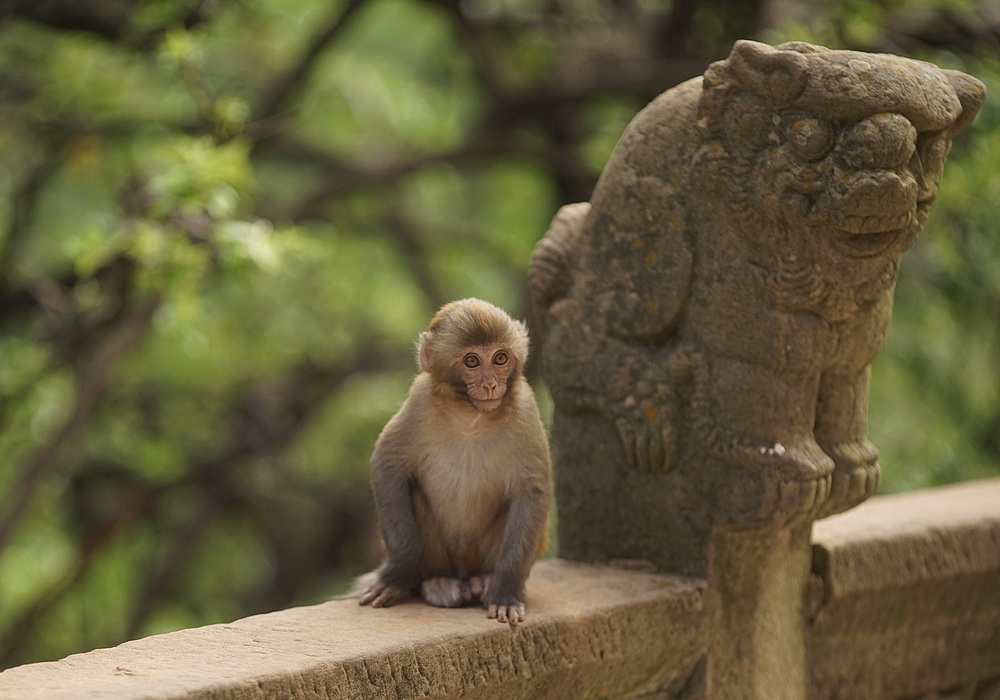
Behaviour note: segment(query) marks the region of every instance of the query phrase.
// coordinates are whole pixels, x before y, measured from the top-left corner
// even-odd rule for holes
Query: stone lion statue
[[[546,379],[556,404],[553,439],[556,456],[562,548],[568,557],[599,558],[621,532],[593,533],[593,523],[624,497],[634,526],[655,533],[631,555],[700,574],[704,541],[714,524],[758,525],[828,515],[851,507],[874,493],[879,480],[878,451],[866,438],[869,366],[884,344],[901,255],[913,244],[931,211],[952,137],[972,122],[986,95],[983,84],[970,76],[906,58],[827,49],[802,43],[769,46],[740,40],[726,60],[712,64],[704,74],[665,92],[639,113],[625,131],[589,202],[562,207],[534,254],[529,278]]]

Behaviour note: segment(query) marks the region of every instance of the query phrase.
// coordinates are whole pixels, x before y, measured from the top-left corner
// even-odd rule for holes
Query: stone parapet
[[[550,560],[537,564],[528,583],[528,619],[515,629],[487,620],[481,608],[442,610],[416,602],[382,610],[359,607],[354,600],[343,600],[251,617],[239,621],[150,637],[52,662],[26,665],[0,673],[0,699],[217,700],[345,698],[700,698],[705,692],[700,676],[710,631],[705,615],[705,588],[699,580]],[[852,511],[815,523],[813,535],[814,596],[808,637],[812,684],[809,698],[995,700],[1000,697],[1000,478],[873,499]]]
[[[142,698],[201,700],[380,698],[630,698],[661,691],[674,695],[687,680],[704,648],[702,634],[703,588],[697,581],[552,560],[537,564],[528,583],[528,619],[515,629],[487,619],[484,609],[440,609],[416,602],[386,609],[360,608],[355,600],[343,600],[256,616],[234,622],[154,636],[48,663],[26,665],[0,673],[0,697],[4,700],[138,700]]]
[[[918,698],[936,691],[949,691],[956,698],[1000,698],[1000,682],[993,687],[993,695],[975,695],[976,689],[1000,678],[1000,478],[872,499],[850,512],[817,522],[813,530],[813,568],[823,582],[823,601],[812,622],[811,657],[814,688],[811,698]]]

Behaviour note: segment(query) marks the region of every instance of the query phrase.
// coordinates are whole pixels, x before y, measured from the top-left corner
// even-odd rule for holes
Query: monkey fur
[[[359,597],[359,604],[386,608],[416,592],[432,606],[455,607],[479,600],[488,611],[488,617],[515,625],[524,620],[524,584],[533,563],[545,549],[547,516],[552,491],[549,449],[534,395],[522,372],[529,352],[526,327],[495,306],[477,299],[465,299],[442,306],[418,341],[418,374],[401,409],[386,425],[376,443],[371,459],[373,491],[386,553],[383,562]]]

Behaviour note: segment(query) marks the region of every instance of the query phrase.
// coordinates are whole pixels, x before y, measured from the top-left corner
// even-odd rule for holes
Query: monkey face
[[[461,400],[467,400],[478,412],[491,413],[500,407],[509,389],[518,378],[526,360],[528,351],[527,331],[523,323],[515,321],[499,308],[477,299],[465,299],[446,305],[437,313],[426,331],[421,334],[418,343],[418,363],[422,371],[429,373],[437,391],[443,390]]]
[[[488,413],[498,409],[507,390],[508,383],[515,364],[512,354],[508,349],[501,347],[474,347],[466,350],[457,369],[467,396],[474,407],[481,412]]]

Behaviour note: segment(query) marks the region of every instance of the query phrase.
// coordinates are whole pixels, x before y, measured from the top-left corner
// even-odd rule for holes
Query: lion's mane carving
[[[870,496],[878,482],[877,451],[867,440],[868,367],[884,342],[901,255],[915,240],[930,213],[952,137],[971,122],[985,98],[985,87],[970,76],[900,57],[830,50],[796,42],[772,47],[743,40],[704,74],[661,95],[635,117],[620,141],[589,202],[562,208],[536,250],[531,269],[532,300],[542,337],[543,372],[557,405],[556,455],[560,461],[560,438],[586,442],[569,424],[574,416],[597,414],[614,426],[623,449],[622,460],[636,471],[668,476],[681,491],[699,480],[748,479],[738,495],[715,504],[734,512],[700,517],[706,522],[762,522],[803,515],[813,517],[843,510]],[[574,475],[559,478],[572,492]],[[711,494],[715,484],[693,490]]]

